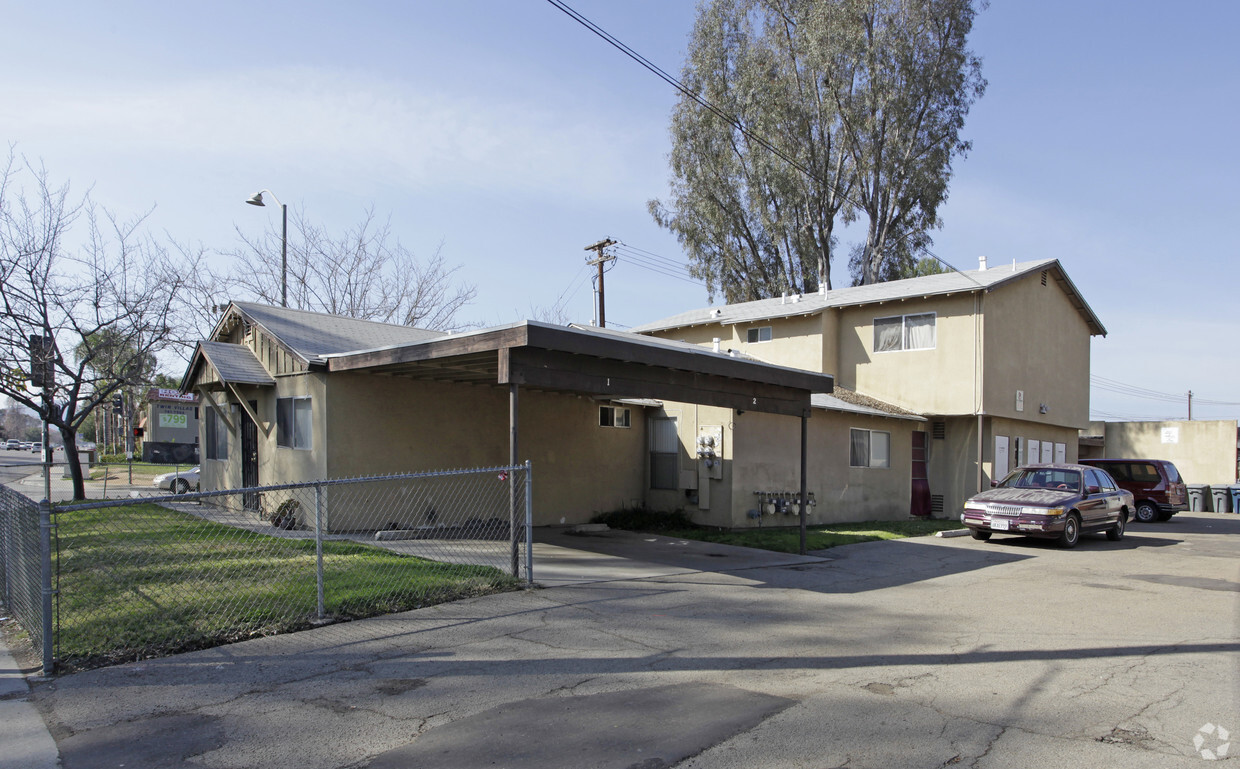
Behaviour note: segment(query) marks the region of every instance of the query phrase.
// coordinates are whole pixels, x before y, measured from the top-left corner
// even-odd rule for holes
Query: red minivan
[[[1148,459],[1080,459],[1079,463],[1104,469],[1114,478],[1120,487],[1133,493],[1135,501],[1135,520],[1145,523],[1169,520],[1175,513],[1188,509],[1187,488],[1175,465],[1171,461]]]

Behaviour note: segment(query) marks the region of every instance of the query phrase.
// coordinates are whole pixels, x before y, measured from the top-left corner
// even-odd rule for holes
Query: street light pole
[[[282,215],[281,276],[281,306],[288,307],[287,296],[287,206],[281,203],[277,197],[268,189],[264,189],[245,200],[247,204],[264,207],[263,193],[269,194],[281,209]]]

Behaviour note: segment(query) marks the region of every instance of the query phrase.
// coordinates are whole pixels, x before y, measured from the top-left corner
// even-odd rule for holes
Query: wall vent
[[[945,422],[940,421],[932,422],[932,439],[942,440],[945,439]]]
[[[1048,286],[1048,271],[1044,269],[1041,273],[1041,286]]]
[[[936,514],[940,514],[944,512],[944,495],[931,495],[931,511],[932,515]]]

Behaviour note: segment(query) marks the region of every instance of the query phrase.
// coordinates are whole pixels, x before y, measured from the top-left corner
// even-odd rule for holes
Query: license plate
[[[1006,531],[1010,529],[1010,522],[1005,519],[992,519],[991,524],[991,529],[998,531]]]

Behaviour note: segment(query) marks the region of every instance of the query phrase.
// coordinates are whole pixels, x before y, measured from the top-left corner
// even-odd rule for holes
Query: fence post
[[[321,484],[315,483],[315,521],[316,567],[317,613],[318,620],[325,620],[324,576],[323,571],[323,530],[322,507],[322,495],[323,489]]]
[[[527,586],[533,587],[532,522],[532,468],[531,461],[527,459],[525,466],[526,483],[525,496],[526,567]]]
[[[41,572],[41,600],[42,663],[44,676],[49,676],[54,672],[53,637],[53,579],[51,555],[51,504],[49,499],[43,499],[39,504]]]

